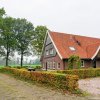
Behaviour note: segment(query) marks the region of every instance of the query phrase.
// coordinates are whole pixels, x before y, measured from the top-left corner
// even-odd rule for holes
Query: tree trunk
[[[23,52],[21,52],[21,68],[23,65]]]
[[[7,50],[6,61],[6,66],[8,66],[8,64],[9,52]]]
[[[8,41],[7,44],[7,49],[6,60],[6,66],[8,66],[8,61],[10,50],[8,45]]]

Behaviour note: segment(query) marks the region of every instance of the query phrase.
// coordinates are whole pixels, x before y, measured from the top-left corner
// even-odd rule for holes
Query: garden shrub
[[[71,91],[73,90],[77,90],[78,88],[78,76],[74,75],[72,75],[57,73],[46,72],[38,71],[33,72],[31,71],[32,72],[28,71],[15,68],[2,68],[1,70],[0,68],[0,72],[7,72],[8,74],[8,72],[20,78],[29,80],[38,82],[44,84],[46,84],[56,87],[56,88],[67,89]]]
[[[68,62],[68,69],[70,69],[77,68],[77,69],[81,68],[81,61],[79,56],[73,55],[69,57]]]
[[[67,78],[67,82],[68,90],[73,91],[73,90],[77,90],[78,88],[78,83],[79,77],[76,75],[71,76],[73,75],[67,75],[66,78]]]
[[[82,79],[87,78],[100,76],[100,68],[90,68],[86,69],[80,69],[66,70],[60,70],[56,71],[57,73],[68,74],[74,75],[78,75],[80,79]]]

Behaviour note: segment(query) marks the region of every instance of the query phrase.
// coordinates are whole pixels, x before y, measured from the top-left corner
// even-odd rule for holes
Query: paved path
[[[73,95],[63,94],[61,93],[56,91],[49,88],[36,85],[33,85],[30,83],[25,82],[14,78],[8,75],[2,74],[0,72],[0,100],[86,100],[86,98],[74,96]]]
[[[79,88],[82,89],[82,90],[87,92],[93,96],[93,98],[97,98],[100,100],[100,77],[96,78],[90,78],[79,80]],[[96,99],[96,100],[97,100],[98,99]]]

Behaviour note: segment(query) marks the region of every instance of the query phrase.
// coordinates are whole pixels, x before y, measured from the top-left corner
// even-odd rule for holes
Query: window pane
[[[60,63],[57,63],[57,67],[59,70],[60,66]]]
[[[50,54],[53,54],[53,49],[50,49]]]
[[[55,62],[53,62],[53,69],[55,69]]]
[[[52,62],[50,62],[50,69],[52,69]]]
[[[49,55],[49,51],[47,49],[46,51],[46,55]]]
[[[84,67],[84,60],[81,60],[81,67]]]

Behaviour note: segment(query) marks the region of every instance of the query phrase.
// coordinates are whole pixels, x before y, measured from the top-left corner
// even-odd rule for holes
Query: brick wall
[[[57,53],[54,57],[49,57],[43,58],[42,63],[44,65],[41,65],[45,68],[43,69],[46,69],[46,63],[48,62],[52,62],[52,68],[50,65],[50,69],[53,69],[53,62],[55,62],[55,69],[60,70],[64,70],[64,63],[63,62],[58,55]],[[60,63],[60,68],[57,68],[57,63]]]
[[[100,68],[100,59],[96,61],[96,67],[99,68]]]

